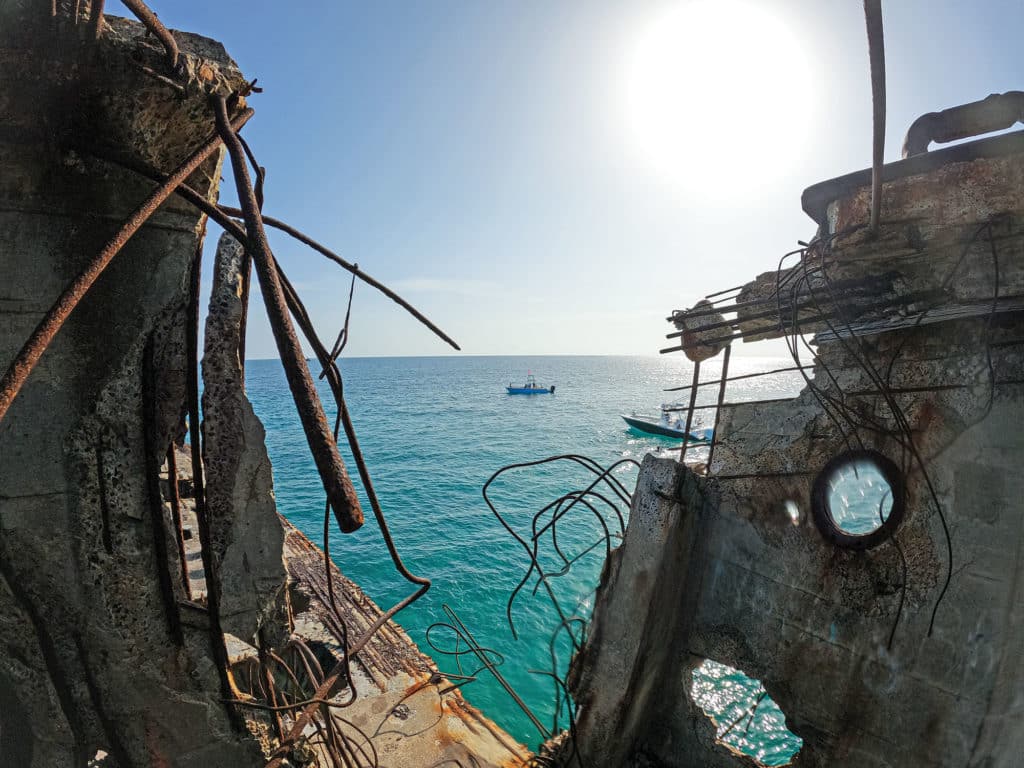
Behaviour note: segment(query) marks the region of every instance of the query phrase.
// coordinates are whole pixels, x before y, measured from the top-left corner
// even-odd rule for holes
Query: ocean
[[[509,596],[531,565],[527,553],[489,510],[480,489],[503,466],[565,454],[585,455],[605,469],[622,461],[611,473],[631,492],[636,481],[636,465],[645,454],[678,455],[677,442],[631,432],[619,414],[657,415],[660,404],[674,401],[664,388],[689,384],[693,367],[682,355],[660,357],[577,356],[499,357],[467,356],[340,359],[346,398],[373,481],[400,553],[410,571],[433,580],[430,592],[395,618],[445,672],[471,674],[481,665],[473,657],[444,655],[456,649],[454,633],[440,625],[426,634],[432,624],[451,624],[443,606],[450,607],[492,659],[544,728],[566,727],[569,717],[563,701],[556,712],[557,685],[549,673],[563,675],[572,649],[566,630],[551,638],[561,623],[542,587],[534,594],[532,581],[511,606],[518,639],[513,636],[505,613]],[[324,495],[278,360],[253,360],[246,363],[246,391],[265,426],[279,510],[314,541],[322,544]],[[695,677],[694,696],[715,719],[726,742],[770,765],[785,764],[799,747],[799,739],[785,729],[784,718],[755,681],[722,665],[706,664]],[[597,503],[612,537],[607,537],[595,513],[579,505],[559,523],[557,545],[564,558],[547,541],[539,555],[549,571],[569,560],[572,568],[548,582],[566,617],[588,617],[607,544],[615,545],[618,526],[612,507]],[[504,473],[491,488],[492,501],[516,532],[527,536],[535,513],[564,494],[585,489],[596,476],[578,464],[566,460]],[[367,522],[359,532],[343,536],[332,526],[331,551],[336,564],[384,609],[408,595],[413,587],[396,572],[363,494]],[[467,699],[530,748],[542,741],[541,731],[485,669],[462,689]],[[729,400],[795,396],[803,383],[798,373],[730,383]],[[786,366],[788,360],[735,356],[730,366],[732,376]],[[507,395],[507,384],[521,385],[531,373],[542,386],[556,385],[555,394]],[[694,428],[711,427],[714,409],[696,411]],[[719,379],[718,359],[703,364],[702,380]],[[698,403],[715,403],[717,386],[701,388]],[[326,382],[318,380],[330,420],[335,414]],[[362,495],[350,453],[342,452]]]

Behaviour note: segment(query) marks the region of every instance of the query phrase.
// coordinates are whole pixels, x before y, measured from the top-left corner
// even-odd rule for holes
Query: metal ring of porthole
[[[870,448],[845,452],[829,461],[818,475],[812,488],[811,505],[813,520],[824,538],[839,547],[862,550],[874,547],[890,538],[902,522],[905,511],[903,475],[895,463],[879,452]],[[852,511],[859,505],[856,516]]]

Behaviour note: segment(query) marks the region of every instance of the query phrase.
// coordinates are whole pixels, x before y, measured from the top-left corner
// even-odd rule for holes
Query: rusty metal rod
[[[876,233],[878,228],[881,204],[882,170],[884,159],[884,150],[886,115],[886,87],[884,42],[881,0],[863,0],[866,23],[869,52],[871,79],[873,116],[872,188],[869,231]]]
[[[796,323],[784,313],[780,315],[778,325],[765,325],[740,331],[730,335],[718,336],[707,339],[699,338],[694,342],[666,348],[660,350],[661,354],[684,350],[699,346],[703,346],[756,336],[784,333],[787,329],[799,327],[801,323],[825,322],[837,317],[841,319],[843,315],[838,305],[833,305],[834,312],[815,314],[797,318]],[[898,307],[907,303],[932,298],[932,292],[923,291],[913,294],[909,294],[900,298],[899,302],[884,301],[857,307],[856,311],[861,314],[878,310]],[[792,315],[801,309],[809,309],[812,305],[784,305],[784,310]],[[742,321],[737,325],[742,325]]]
[[[104,17],[104,10],[105,0],[92,0],[90,7],[89,23],[90,29],[90,37],[94,40],[98,40],[101,35]]]
[[[720,312],[724,313],[731,312],[740,307],[771,301],[776,301],[776,296],[779,290],[787,284],[798,271],[796,267],[785,270],[781,270],[780,274],[785,273],[785,277],[780,280],[769,296],[755,299],[741,303],[734,303],[731,307],[721,308],[714,306],[699,309],[681,310],[675,310],[672,315],[665,320],[673,323],[678,315],[693,317]],[[712,304],[719,304],[729,300],[725,299]],[[730,298],[732,300],[738,299],[738,295]],[[709,294],[713,296],[718,294]]]
[[[0,379],[0,423],[2,421],[18,393],[42,355],[66,320],[94,283],[125,244],[187,177],[221,145],[221,139],[214,135],[190,155],[129,217],[113,237],[63,292],[35,329]],[[233,125],[239,128],[251,117],[253,111],[247,109],[234,118]]]
[[[683,319],[699,317],[716,314],[726,314],[736,312],[756,306],[771,304],[776,310],[780,300],[773,290],[772,295],[753,299],[727,307],[714,307],[702,308],[680,311],[667,321],[674,322],[678,319]],[[872,276],[866,278],[838,281],[833,284],[833,288],[849,293],[858,292],[862,289],[870,295],[878,293],[878,285],[888,286],[892,280],[899,277],[897,273],[889,272],[882,275]],[[734,324],[757,318],[753,315],[749,315],[744,318],[726,322]],[[683,331],[666,334],[666,338],[674,338],[682,336]],[[784,309],[792,303],[790,299],[789,304],[783,303]],[[770,316],[770,312],[760,316]]]
[[[172,34],[163,24],[152,10],[141,0],[122,0],[123,4],[143,23],[150,32],[156,36],[165,49],[171,71],[177,71],[179,58],[179,52],[177,44]]]
[[[407,311],[435,334],[455,349],[461,351],[460,346],[421,312],[387,286],[300,231],[273,217],[262,215],[263,224],[280,230],[310,247],[353,274],[363,282],[378,290]],[[242,210],[230,206],[214,204],[187,184],[182,184],[175,190],[177,194],[187,200],[221,226],[232,233],[242,243],[247,242],[244,231],[228,217],[243,218]],[[90,147],[81,147],[83,152],[89,152],[98,157],[126,168],[157,182],[163,182],[166,177],[159,172],[137,161],[122,157],[117,157]]]
[[[751,405],[761,405],[775,403],[792,402],[796,397],[783,397],[781,398],[775,398],[733,402],[725,402],[720,405],[715,404],[701,405],[697,405],[690,409],[684,406],[664,408],[665,412],[680,412],[684,410],[705,410],[717,408],[730,408]]]
[[[780,312],[779,305],[781,304],[782,312],[791,314],[794,309],[800,310],[816,307],[818,303],[808,294],[802,294],[781,303],[774,297],[769,301],[760,302],[752,301],[740,308],[745,309],[760,303],[771,303],[773,308],[740,316],[738,313],[736,319],[719,321],[702,326],[697,330],[701,332],[728,327],[733,327],[779,316]],[[837,286],[837,290],[842,290],[846,299],[851,302],[855,299],[873,298],[879,294],[875,286],[858,282],[858,285]],[[900,303],[906,304],[917,299],[931,297],[935,291],[921,291],[916,293],[897,297]],[[664,335],[666,339],[681,338],[686,332],[684,329]],[[699,311],[686,315],[683,319],[708,315]],[[882,306],[887,307],[893,303],[887,300]],[[854,307],[858,311],[867,311]],[[877,303],[868,306],[879,306]]]
[[[552,733],[539,720],[508,682],[488,655],[488,649],[481,645],[450,606],[443,604],[443,609],[451,621],[456,634],[461,635],[468,648],[478,659],[510,696],[538,730],[545,739],[551,738]]]
[[[718,438],[718,433],[722,407],[725,397],[728,379],[728,370],[731,353],[731,345],[725,347],[722,366],[722,376],[720,384],[710,447],[707,462],[707,472],[709,475],[712,471],[712,463]],[[691,391],[696,393],[696,387]]]
[[[693,414],[697,393],[699,386],[699,381],[701,362],[698,360],[694,362],[694,366],[689,407],[687,411],[687,417],[684,430],[683,441],[680,453],[680,463],[684,462],[686,452],[688,447]],[[731,347],[726,347],[727,351]]]
[[[228,150],[246,226],[246,242],[254,263],[267,313],[287,379],[311,450],[339,528],[346,533],[357,530],[363,524],[363,516],[358,497],[338,450],[289,315],[249,176],[244,150],[229,120],[224,96],[216,95],[213,100],[218,130]]]
[[[411,573],[401,559],[387,523],[359,443],[344,395],[342,379],[335,360],[326,349],[316,332],[305,308],[284,272],[276,266],[289,307],[320,363],[339,408],[339,415],[363,485],[390,556],[397,571],[408,581],[419,586],[415,592],[383,613],[349,649],[349,655],[354,655],[369,639],[387,620],[416,600],[431,587],[431,580]]]
[[[738,286],[731,288],[722,290],[712,293],[706,295],[705,299],[709,300],[723,295],[729,293],[737,292],[742,290],[746,284]]]
[[[345,648],[345,655],[331,670],[300,713],[295,714],[292,728],[268,762],[266,768],[279,768],[291,745],[299,738],[318,712],[321,703],[332,697],[340,683],[349,678],[348,663],[367,645],[374,634],[395,614],[416,600],[430,588],[431,580],[411,574],[402,561],[395,546],[367,470],[343,395],[343,385],[336,364],[318,337],[305,309],[284,273],[275,265],[291,311],[308,339],[327,376],[328,382],[337,400],[341,419],[374,513],[394,564],[402,576],[420,588],[378,616],[355,642]],[[327,564],[329,570],[333,565]]]
[[[443,331],[414,307],[388,287],[359,269],[358,265],[349,262],[300,231],[271,216],[263,215],[263,223],[281,231],[315,250],[353,274],[359,279],[380,291],[405,309],[435,334],[455,349],[461,351],[461,347]],[[220,204],[219,209],[230,216],[243,217],[242,210]]]
[[[766,371],[727,377],[724,374],[727,367],[723,362],[723,379],[715,380],[711,380],[702,382],[697,386],[701,387],[735,381],[783,373],[800,371],[801,370],[813,370],[815,366],[795,366],[787,367]],[[683,391],[691,389],[692,385],[685,385],[683,386],[663,389],[664,392],[670,392]]]

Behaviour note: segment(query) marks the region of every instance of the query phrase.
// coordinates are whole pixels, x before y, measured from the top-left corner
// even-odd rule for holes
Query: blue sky
[[[268,173],[265,211],[309,233],[395,288],[445,328],[469,354],[653,354],[663,344],[668,312],[774,268],[781,254],[815,233],[798,200],[807,185],[870,165],[871,110],[866,42],[861,0],[723,0],[708,4],[695,38],[679,34],[681,49],[701,51],[698,61],[662,65],[653,103],[684,101],[689,120],[674,148],[637,146],[635,103],[635,59],[683,2],[587,0],[304,2],[258,6],[233,0],[158,2],[151,4],[167,25],[215,37],[265,90],[249,100],[257,113],[244,132]],[[1024,0],[979,3],[890,0],[884,3],[889,106],[886,160],[897,160],[904,132],[917,115],[1022,86],[1019,32],[1024,26]],[[348,355],[433,355],[451,351],[390,302],[357,283]],[[348,275],[299,245],[275,236],[271,242],[327,339],[334,337],[344,314]],[[269,329],[255,305],[247,349],[252,358],[277,356]],[[734,32],[746,6],[759,21],[760,38],[753,41]],[[234,192],[225,184],[221,199],[233,202]],[[710,82],[718,95],[702,101]],[[114,2],[109,12],[128,15]]]

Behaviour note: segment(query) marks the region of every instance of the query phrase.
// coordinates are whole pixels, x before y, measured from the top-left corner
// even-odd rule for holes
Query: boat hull
[[[513,387],[506,387],[508,394],[524,394],[528,395],[537,394],[553,394],[554,388],[532,387],[533,388]]]
[[[682,440],[686,434],[685,430],[674,429],[655,422],[623,415],[622,417],[630,427],[645,433]],[[712,430],[707,429],[690,432],[690,442],[701,443],[709,443]]]

